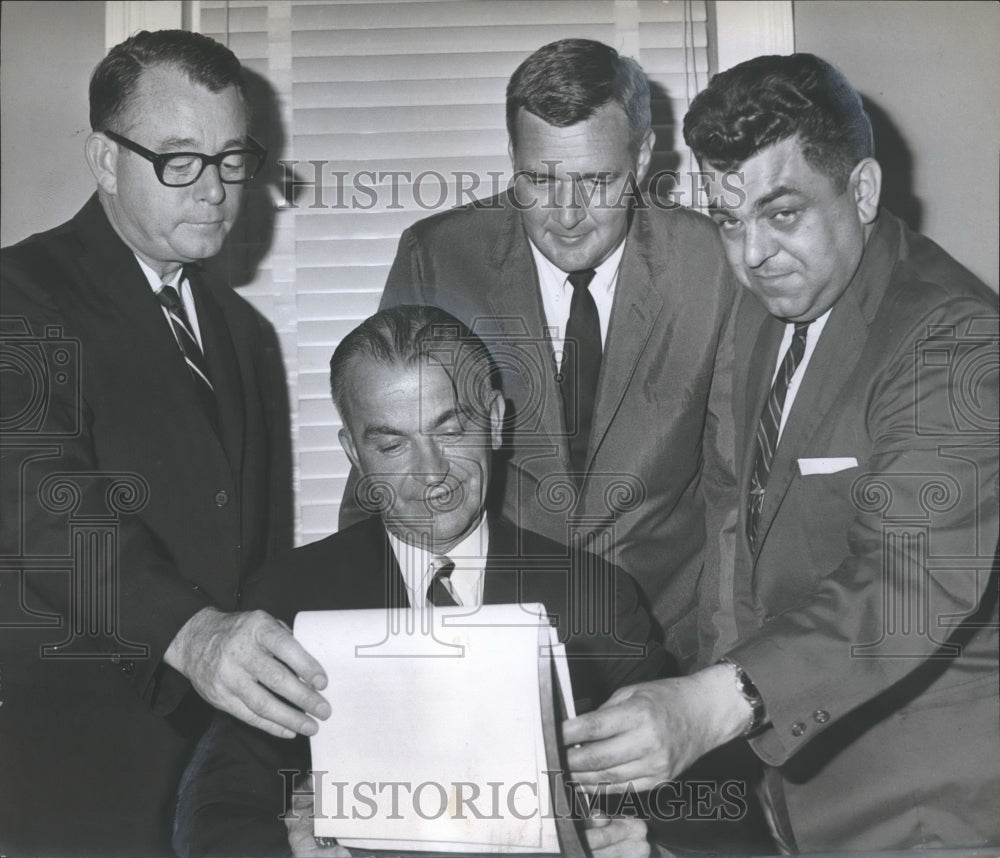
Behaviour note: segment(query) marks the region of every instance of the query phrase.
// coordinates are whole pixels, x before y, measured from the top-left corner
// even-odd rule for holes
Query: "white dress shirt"
[[[529,239],[529,244],[534,260],[540,288],[547,331],[555,354],[557,365],[561,366],[564,339],[574,290],[568,281],[568,273],[561,270],[543,255]],[[602,344],[606,343],[615,292],[625,245],[623,240],[612,254],[595,269],[595,276],[588,287],[597,307],[601,330]]]
[[[456,565],[449,579],[451,591],[462,606],[479,607],[482,603],[485,571],[490,537],[485,513],[476,528],[464,539],[447,552],[446,556]],[[422,609],[426,607],[426,593],[433,577],[431,562],[437,556],[425,548],[388,532],[389,541],[401,571],[411,606]]]
[[[135,256],[153,291],[157,296],[163,285],[171,285],[178,291],[199,346],[204,351],[198,318],[192,291],[187,278],[183,276],[183,268],[179,269],[169,280],[163,280],[142,260],[137,256]],[[173,327],[169,313],[166,308],[162,306],[162,311],[173,333]]]
[[[778,435],[779,442],[805,372],[819,338],[832,310],[832,308],[811,323],[808,330],[805,350],[803,356],[790,381],[782,411]],[[771,382],[772,386],[792,340],[794,333],[795,323],[787,323],[778,352],[778,356]]]

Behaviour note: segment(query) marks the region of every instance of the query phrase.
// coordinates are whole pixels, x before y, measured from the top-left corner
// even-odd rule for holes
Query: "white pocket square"
[[[801,458],[797,460],[801,475],[805,476],[819,474],[830,474],[858,466],[858,460],[853,457],[836,457],[832,458]]]

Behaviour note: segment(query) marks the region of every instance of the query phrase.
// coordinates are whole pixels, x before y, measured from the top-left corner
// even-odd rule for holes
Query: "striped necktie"
[[[199,397],[211,418],[215,420],[216,404],[213,386],[209,378],[206,361],[177,290],[172,285],[164,284],[157,294],[162,305],[168,312],[174,336],[183,355]]]
[[[596,273],[594,268],[570,272],[567,279],[574,289],[566,330],[561,368],[562,381],[560,387],[563,400],[572,466],[580,480],[585,469],[603,350],[599,315],[595,301],[588,287]]]
[[[426,598],[427,604],[438,607],[457,606],[461,604],[454,594],[450,577],[456,566],[447,556],[435,557],[430,564],[430,571],[433,571],[433,577],[427,589]]]
[[[782,412],[790,381],[802,359],[806,345],[809,322],[795,324],[793,337],[776,376],[761,414],[756,433],[757,449],[748,502],[747,533],[752,549],[756,548],[757,533],[767,483],[776,448],[778,443]]]

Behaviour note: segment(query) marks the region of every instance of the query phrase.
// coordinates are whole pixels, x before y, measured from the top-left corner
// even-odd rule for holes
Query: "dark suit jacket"
[[[190,273],[208,365],[217,395],[219,435],[199,405],[187,368],[160,306],[134,256],[114,232],[95,195],[70,222],[2,251],[3,370],[3,503],[0,599],[8,626],[0,630],[3,644],[0,781],[0,851],[87,854],[161,854],[169,848],[170,811],[175,787],[198,734],[189,683],[160,660],[177,630],[198,610],[210,604],[227,611],[237,608],[242,576],[261,562],[289,512],[272,487],[289,478],[276,467],[280,454],[271,420],[285,407],[284,391],[265,367],[265,332],[261,318],[236,294]],[[70,587],[74,556],[82,584]],[[72,639],[53,652],[40,648]]]
[[[498,518],[490,521],[490,541],[484,583],[485,604],[544,603],[566,646],[574,694],[581,711],[599,705],[615,688],[668,675],[667,654],[650,638],[651,620],[639,602],[637,587],[628,575],[590,555],[571,555],[565,547]],[[280,740],[220,713],[200,745],[183,780],[179,798],[174,845],[181,856],[288,855],[286,828],[278,817],[286,808],[285,780],[278,770],[309,769],[309,748],[307,739]],[[380,518],[370,518],[323,540],[298,549],[272,563],[280,575],[263,570],[259,585],[248,586],[248,600],[291,624],[297,611],[405,607],[408,603],[404,584]],[[572,628],[599,629],[593,634],[572,633]],[[336,706],[336,689],[330,689],[331,704]]]
[[[746,505],[755,450],[754,434],[775,365],[783,326],[748,292],[737,309],[730,428],[735,427],[734,486],[727,507],[740,512],[727,523],[736,563],[713,565],[701,591],[705,662],[725,653],[745,668],[763,696],[772,725],[750,743],[767,768],[766,785],[790,841],[803,851],[891,849],[1000,843],[1000,746],[998,739],[996,580],[989,580],[997,546],[997,297],[934,244],[883,211],[866,247],[859,269],[827,321],[790,413],[769,474],[755,555],[745,535]],[[855,467],[804,475],[802,460],[855,458]],[[706,482],[725,489],[715,475],[717,457],[709,457]],[[722,460],[734,456],[721,444]]]
[[[667,646],[683,659],[695,651],[693,595],[701,564],[703,509],[698,490],[702,461],[702,435],[717,344],[735,293],[713,223],[690,210],[639,205],[632,214],[603,357],[585,481],[577,504],[576,487],[565,476],[571,467],[561,399],[533,260],[519,212],[506,195],[423,219],[403,233],[383,296],[382,308],[411,302],[436,305],[453,313],[486,338],[500,364],[504,391],[513,414],[512,451],[501,501],[504,514],[522,526],[563,542],[570,542],[568,517],[575,512],[586,529],[602,531],[600,551],[635,577],[648,598],[654,616],[667,631]]]

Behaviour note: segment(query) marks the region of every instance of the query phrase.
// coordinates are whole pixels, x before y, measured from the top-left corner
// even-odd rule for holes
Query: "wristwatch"
[[[766,712],[764,702],[756,686],[741,666],[724,656],[717,663],[730,665],[735,670],[735,676],[736,690],[751,707],[752,711],[749,722],[740,735],[745,738],[752,737],[762,729],[767,722]]]

